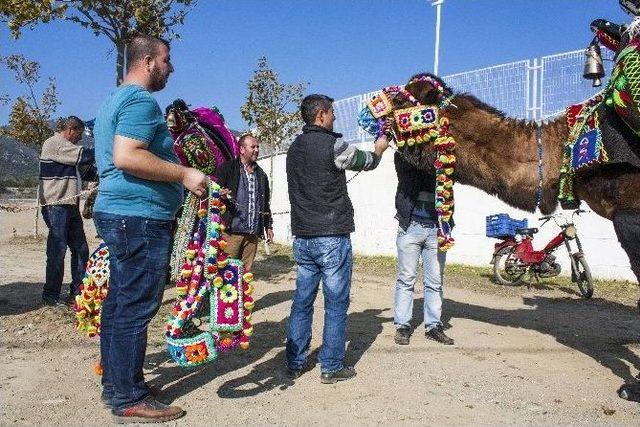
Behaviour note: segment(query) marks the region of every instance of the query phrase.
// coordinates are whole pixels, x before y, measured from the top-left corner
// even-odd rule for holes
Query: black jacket
[[[291,205],[291,229],[293,235],[305,237],[323,236],[349,234],[355,230],[354,221],[354,211],[347,191],[345,171],[337,168],[334,162],[335,157],[334,150],[336,139],[342,136],[318,126],[306,125],[303,129],[303,133],[297,137],[289,148],[287,154],[286,167],[289,197]]]
[[[240,176],[243,167],[239,158],[236,158],[225,163],[217,170],[216,175],[219,184],[223,187],[228,188],[231,192],[232,200],[226,202],[227,209],[222,218],[227,228],[227,232],[232,233],[234,232],[231,227],[232,219],[237,211],[235,200],[239,186]],[[270,207],[270,192],[268,179],[266,174],[258,164],[255,164],[254,169],[256,174],[257,194],[258,228],[260,237],[264,238],[264,230],[272,228],[272,219]]]
[[[405,231],[410,223],[418,201],[418,194],[422,191],[427,192],[429,201],[426,204],[428,212],[434,225],[437,223],[437,215],[435,209],[435,176],[416,168],[403,159],[399,153],[394,154],[394,163],[398,179],[398,183],[395,200],[396,212],[396,218],[399,222],[399,226]]]

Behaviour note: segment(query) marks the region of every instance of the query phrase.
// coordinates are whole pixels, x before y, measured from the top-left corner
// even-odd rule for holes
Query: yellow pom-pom
[[[102,376],[104,371],[101,362],[97,362],[93,367],[93,370],[96,375],[101,376]]]

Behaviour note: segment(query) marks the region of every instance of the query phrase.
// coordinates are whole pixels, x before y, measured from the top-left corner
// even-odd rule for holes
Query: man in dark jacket
[[[411,334],[410,322],[412,318],[414,285],[416,280],[418,260],[422,257],[423,269],[424,299],[424,320],[427,338],[449,346],[455,342],[444,334],[441,321],[443,273],[446,253],[438,250],[437,231],[437,217],[434,204],[435,194],[435,177],[414,167],[396,153],[394,159],[398,182],[395,202],[399,226],[397,234],[397,278],[395,290],[394,321],[396,328],[395,342],[400,345],[408,345]]]
[[[259,152],[259,144],[256,138],[249,134],[245,134],[239,139],[240,151],[239,157],[222,165],[217,174],[219,184],[230,191],[227,195],[227,210],[223,216],[223,220],[227,226],[226,232],[223,236],[227,243],[226,252],[232,257],[242,260],[245,271],[250,271],[257,251],[258,240],[265,237],[269,243],[273,238],[272,220],[269,201],[270,195],[268,178],[265,173],[256,162]]]
[[[305,125],[302,132],[288,149],[286,163],[289,197],[291,205],[291,229],[294,236],[293,252],[297,267],[296,289],[291,310],[286,349],[288,374],[295,378],[303,371],[310,346],[313,306],[322,277],[325,302],[325,315],[322,348],[319,355],[321,367],[321,383],[331,383],[352,378],[356,374],[353,367],[344,367],[347,311],[349,305],[352,265],[352,251],[349,234],[355,230],[352,205],[347,192],[345,169],[356,170],[370,170],[375,169],[388,145],[386,137],[379,138],[375,143],[375,152],[361,151],[339,139],[343,135],[333,132],[335,117],[332,105],[333,99],[323,95],[309,95],[302,101],[301,112]]]

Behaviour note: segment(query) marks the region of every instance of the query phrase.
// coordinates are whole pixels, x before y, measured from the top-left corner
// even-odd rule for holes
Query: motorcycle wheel
[[[594,292],[592,276],[588,265],[585,258],[582,256],[575,258],[575,266],[577,270],[573,273],[575,273],[576,282],[581,293],[584,298],[591,298]]]
[[[527,266],[522,264],[523,263],[512,255],[516,247],[506,247],[497,252],[494,256],[493,261],[493,269],[494,281],[498,284],[510,286],[520,285],[524,281],[524,277],[527,271]]]

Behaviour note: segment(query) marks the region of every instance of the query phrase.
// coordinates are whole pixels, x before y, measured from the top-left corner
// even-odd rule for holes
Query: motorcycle
[[[538,219],[543,222],[540,227],[553,220],[561,230],[542,250],[533,250],[533,235],[538,232],[538,228],[520,228],[515,231],[515,236],[507,236],[502,241],[495,244],[492,261],[494,278],[497,283],[504,285],[517,285],[523,282],[527,273],[537,279],[558,276],[561,272],[561,267],[553,253],[558,248],[564,243],[571,261],[571,281],[576,283],[583,297],[590,298],[593,294],[593,281],[574,222],[574,216],[588,211],[577,209],[572,214],[570,219],[562,213],[544,216]],[[577,251],[573,252],[570,242],[576,240]]]

